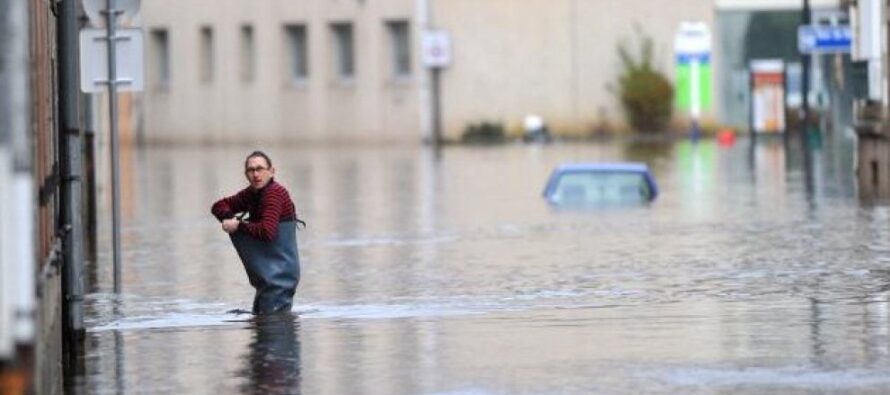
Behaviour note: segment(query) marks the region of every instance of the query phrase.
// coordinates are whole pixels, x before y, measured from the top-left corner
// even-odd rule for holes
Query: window
[[[214,56],[213,37],[213,32],[212,28],[208,26],[205,26],[200,29],[200,56],[199,69],[200,80],[203,82],[208,83],[212,81],[214,76],[214,67],[213,60]]]
[[[170,81],[170,57],[168,33],[166,29],[152,29],[150,33],[151,46],[153,54],[153,61],[152,76],[157,86],[162,87],[168,86]]]
[[[286,25],[285,30],[288,59],[288,67],[289,79],[293,82],[300,82],[305,80],[308,76],[308,50],[307,31],[305,25]]]
[[[562,204],[576,204],[580,203],[591,204],[637,203],[648,201],[652,196],[645,176],[639,173],[627,172],[571,172],[562,175],[558,180],[552,196],[554,202]]]
[[[335,23],[331,25],[334,38],[334,47],[335,64],[337,75],[342,79],[352,79],[355,74],[353,32],[352,25],[348,23]]]
[[[253,81],[255,77],[255,59],[254,36],[254,31],[252,26],[248,25],[241,25],[241,51],[240,68],[242,81],[247,82]]]
[[[391,21],[386,23],[390,46],[391,68],[392,75],[395,77],[408,77],[411,73],[411,53],[409,25],[407,21]]]

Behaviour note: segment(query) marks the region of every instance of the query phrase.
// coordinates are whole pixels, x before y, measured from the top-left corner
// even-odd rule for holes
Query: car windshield
[[[570,172],[562,175],[558,180],[552,195],[552,202],[559,204],[606,204],[639,203],[648,201],[650,197],[649,187],[643,174],[633,172],[601,171],[593,171],[591,172]]]

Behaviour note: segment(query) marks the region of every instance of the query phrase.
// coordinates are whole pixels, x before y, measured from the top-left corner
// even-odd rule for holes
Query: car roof
[[[652,195],[650,200],[654,200],[658,193],[658,188],[653,176],[645,163],[637,162],[579,162],[575,163],[565,163],[560,165],[554,169],[544,189],[543,194],[546,198],[554,189],[559,178],[566,173],[581,172],[617,172],[634,173],[642,175],[649,186]]]
[[[597,162],[581,162],[577,163],[568,163],[558,166],[555,170],[556,172],[577,171],[612,171],[633,172],[648,173],[648,167],[645,163],[633,162],[595,163]]]

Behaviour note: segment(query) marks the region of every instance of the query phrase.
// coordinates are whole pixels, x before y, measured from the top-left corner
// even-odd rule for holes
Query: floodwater
[[[544,146],[448,147],[438,152],[422,147],[270,147],[279,181],[288,186],[308,227],[298,233],[303,272],[292,315],[253,320],[226,311],[250,306],[253,292],[227,237],[208,212],[212,201],[245,185],[241,173],[244,156],[253,148],[147,148],[123,152],[123,294],[112,296],[109,227],[103,224],[100,267],[89,275],[92,285],[86,303],[87,338],[83,357],[70,367],[69,391],[76,394],[159,393],[192,394],[268,393],[298,394],[887,394],[890,386],[890,209],[862,204],[856,199],[852,143],[845,138],[825,138],[814,143],[808,160],[794,139],[740,140],[728,148],[711,141],[558,143]],[[618,161],[645,161],[653,168],[661,196],[649,206],[566,211],[550,209],[539,195],[552,168],[563,161]]]

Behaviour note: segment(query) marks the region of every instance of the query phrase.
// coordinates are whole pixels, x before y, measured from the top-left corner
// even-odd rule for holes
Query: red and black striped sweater
[[[249,213],[249,222],[241,222],[238,229],[245,232],[251,236],[264,241],[273,241],[277,235],[278,223],[297,220],[296,210],[288,192],[282,185],[271,179],[267,185],[261,189],[256,190],[249,186],[236,194],[219,200],[212,205],[211,212],[219,221],[232,218],[237,214],[245,211]]]

